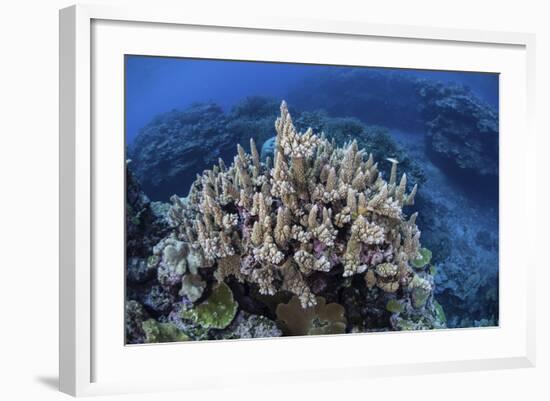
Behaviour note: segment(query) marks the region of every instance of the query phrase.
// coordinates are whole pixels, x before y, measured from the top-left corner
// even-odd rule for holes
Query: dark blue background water
[[[194,102],[213,101],[227,110],[247,96],[256,95],[284,98],[291,88],[306,79],[329,70],[345,71],[350,67],[235,61],[209,60],[140,56],[126,56],[126,139],[128,144],[132,142],[139,130],[158,114],[173,109],[182,109]],[[496,108],[498,103],[498,74],[440,71],[368,68],[370,70],[390,74],[397,72],[403,75],[466,85],[481,98]]]

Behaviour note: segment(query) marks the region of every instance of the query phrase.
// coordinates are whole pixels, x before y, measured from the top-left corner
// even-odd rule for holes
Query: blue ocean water
[[[384,133],[370,138],[368,143],[380,144],[378,159],[382,170],[387,169],[386,157],[398,158],[411,183],[419,183],[419,195],[414,210],[419,212],[418,225],[422,232],[422,243],[433,251],[436,271],[436,294],[446,313],[449,327],[489,326],[498,324],[498,229],[499,225],[498,158],[499,75],[493,73],[334,66],[136,56],[126,56],[125,132],[129,155],[145,193],[153,200],[167,202],[171,194],[186,196],[195,175],[210,167],[220,157],[230,164],[238,142],[246,146],[249,136],[254,136],[260,147],[274,135],[273,124],[281,99],[288,101],[297,123],[325,130],[340,140],[357,139],[366,131]]]
[[[182,109],[196,102],[216,102],[226,111],[246,97],[256,95],[283,98],[298,84],[304,80],[329,72],[346,72],[350,68],[334,66],[238,61],[208,60],[162,57],[136,56],[127,56],[125,69],[126,89],[125,105],[126,113],[126,140],[129,145],[142,127],[152,120],[157,114],[174,109]],[[398,74],[409,77],[465,85],[469,87],[481,98],[497,109],[498,103],[498,74],[444,71],[415,70],[380,68],[363,68],[367,70],[384,74]]]

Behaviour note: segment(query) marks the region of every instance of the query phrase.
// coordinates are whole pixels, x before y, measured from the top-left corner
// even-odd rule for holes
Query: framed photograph
[[[528,234],[534,230],[534,134],[531,129],[534,79],[534,39],[533,35],[250,16],[218,18],[149,9],[114,9],[102,6],[74,6],[60,11],[60,256],[60,388],[73,395],[201,388],[214,382],[219,386],[280,381],[374,377],[378,375],[527,367],[535,365],[533,253]]]

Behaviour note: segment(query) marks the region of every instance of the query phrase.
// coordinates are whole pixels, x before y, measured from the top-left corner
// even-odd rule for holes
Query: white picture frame
[[[399,54],[381,54],[379,58],[403,67],[468,69],[469,63],[483,63],[483,53],[494,48],[494,56],[484,64],[486,71],[501,72],[498,62],[509,71],[501,96],[505,97],[517,88],[515,103],[505,103],[501,111],[508,119],[501,121],[503,131],[522,135],[501,135],[501,191],[507,191],[515,181],[523,189],[510,194],[502,205],[501,242],[523,241],[522,249],[531,249],[535,246],[519,236],[521,232],[534,232],[536,211],[534,203],[535,173],[535,138],[532,126],[534,106],[534,35],[529,34],[369,24],[360,22],[303,20],[249,15],[218,17],[186,13],[185,8],[174,10],[155,8],[113,8],[106,6],[79,5],[60,10],[60,390],[74,396],[174,389],[201,389],[216,382],[218,386],[243,385],[238,375],[247,372],[259,383],[268,383],[264,373],[283,381],[352,378],[359,380],[380,375],[412,373],[449,372],[535,366],[534,252],[525,251],[519,259],[518,249],[504,248],[506,259],[522,269],[513,282],[505,267],[500,286],[502,323],[499,328],[450,330],[418,333],[399,333],[235,341],[129,347],[105,334],[123,316],[121,305],[110,318],[103,311],[105,302],[98,302],[97,291],[101,291],[101,299],[118,302],[123,266],[108,282],[105,274],[96,272],[98,262],[113,255],[97,248],[98,231],[105,227],[101,220],[109,216],[100,197],[119,186],[123,171],[120,152],[124,134],[98,140],[93,134],[100,127],[114,133],[120,122],[105,117],[104,109],[120,110],[121,83],[111,61],[129,49],[155,54],[173,54],[176,44],[163,40],[163,49],[155,49],[161,37],[185,34],[186,26],[205,33],[203,49],[228,35],[262,35],[268,41],[283,35],[306,41],[323,40],[384,41],[384,47],[403,42],[422,51],[421,46],[437,46],[440,58],[448,58],[437,63],[428,56],[425,61],[398,62]],[[131,367],[140,361],[149,365],[182,355],[197,359],[198,368],[174,376],[161,372],[155,377],[132,379]],[[385,359],[375,351],[388,339],[403,344],[404,351]],[[453,64],[452,53],[476,51],[480,58]],[[353,347],[367,347],[372,344],[373,350],[368,359],[354,360]],[[270,366],[258,362],[252,371],[245,363],[258,355],[274,360]],[[254,57],[281,61],[282,54],[268,54],[265,49]],[[198,360],[199,352],[207,362],[215,355],[224,355],[214,367]],[[288,370],[281,355],[287,353],[304,357],[294,359]],[[329,350],[322,360],[315,359],[314,350],[321,345]],[[237,353],[242,356],[239,367],[225,362]],[[120,40],[125,36],[141,39],[139,46]],[[122,210],[122,191],[113,195],[118,208]],[[427,349],[425,359],[406,349]],[[114,93],[109,100],[103,96],[107,82]],[[444,348],[451,343],[455,351],[437,352],[438,347]],[[107,170],[113,178],[101,180]],[[147,35],[140,37],[142,29],[148,29]],[[112,235],[124,235],[117,228]],[[292,49],[288,48],[288,58],[292,59]],[[515,299],[509,298],[513,287]]]

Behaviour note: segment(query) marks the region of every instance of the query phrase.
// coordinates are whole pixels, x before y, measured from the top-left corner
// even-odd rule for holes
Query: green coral
[[[392,313],[399,313],[403,312],[404,308],[403,306],[398,300],[394,299],[390,299],[387,303],[386,306],[386,310]]]
[[[392,326],[395,330],[416,330],[439,329],[446,328],[446,317],[442,307],[433,297],[423,298],[422,301],[422,305],[416,304],[413,296],[411,304],[407,303],[404,303],[402,312],[392,314],[390,318]],[[416,288],[421,288],[425,283],[425,279],[420,279],[420,281],[424,281],[424,283]]]
[[[308,112],[309,111],[302,112],[295,121],[296,128],[302,131],[306,130],[310,127],[316,132],[324,132],[329,140],[334,139],[337,145],[341,146],[346,143],[356,140],[360,148],[366,149],[373,154],[374,160],[383,160],[389,157],[399,160],[400,168],[407,172],[407,176],[412,184],[416,183],[420,184],[426,182],[425,174],[421,166],[409,156],[406,149],[398,145],[392,138],[389,131],[386,127],[375,125],[367,125],[357,118],[351,117],[340,117],[330,116],[327,112],[320,110]],[[385,175],[389,176],[390,172],[389,165],[385,163],[379,166]]]
[[[432,253],[429,249],[425,248],[420,248],[419,251],[419,256],[415,259],[412,260],[411,263],[415,268],[420,269],[424,268],[424,267],[430,263],[432,257]]]
[[[148,319],[142,323],[142,328],[145,334],[145,343],[154,343],[173,342],[188,341],[189,337],[175,326],[173,323],[164,323],[158,322],[153,319]]]
[[[445,325],[447,321],[446,316],[444,312],[443,307],[434,299],[433,304],[434,302],[434,309],[436,317],[436,319],[442,323],[444,325]]]
[[[415,319],[405,318],[399,317],[395,319],[394,326],[397,331],[402,331],[426,330],[435,328],[432,322],[425,318],[421,317]]]
[[[215,287],[208,299],[193,309],[182,311],[182,317],[190,320],[206,329],[224,329],[232,322],[237,312],[238,305],[235,301],[231,290],[226,284],[222,282]]]
[[[298,297],[294,296],[288,304],[279,304],[276,310],[276,314],[285,334],[292,335],[308,335],[341,334],[345,332],[347,321],[345,315],[345,310],[342,305],[335,303],[326,304],[325,298],[318,296],[316,298],[316,305],[312,307],[303,308]]]

